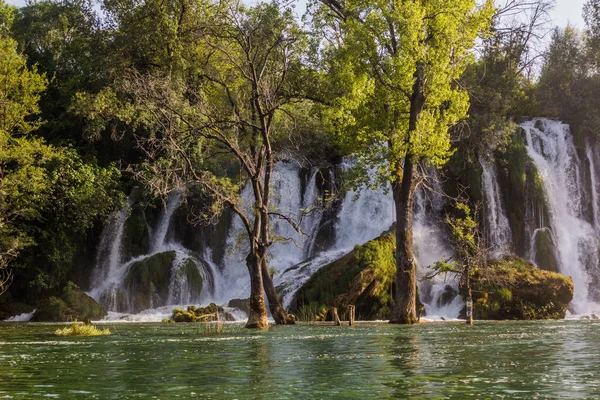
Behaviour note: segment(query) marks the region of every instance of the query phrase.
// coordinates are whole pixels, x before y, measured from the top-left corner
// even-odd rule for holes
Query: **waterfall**
[[[341,209],[335,221],[335,232],[336,240],[332,247],[318,253],[307,260],[299,260],[293,268],[289,268],[275,278],[275,284],[280,290],[279,294],[283,296],[283,303],[285,307],[289,306],[296,291],[319,269],[351,251],[355,245],[364,243],[375,238],[390,228],[395,219],[394,205],[391,193],[382,189],[375,190],[371,189],[364,189],[358,193],[354,191],[348,191],[343,197]],[[346,164],[346,168],[351,165]]]
[[[152,240],[150,246],[150,253],[156,253],[163,249],[166,244],[166,240],[171,220],[175,211],[178,209],[181,203],[181,193],[178,191],[174,191],[168,198],[165,211],[160,218],[155,232],[152,236]]]
[[[487,162],[480,158],[479,162],[482,168],[482,188],[485,200],[486,232],[486,236],[493,255],[497,257],[509,252],[511,244],[511,233],[510,226],[501,197],[500,187],[497,180],[497,174],[495,166],[491,162]]]
[[[316,185],[317,168],[313,168],[308,172],[306,184],[302,186],[302,171],[297,162],[279,162],[273,170],[271,189],[273,207],[279,213],[288,217],[300,225],[300,233],[286,220],[276,216],[272,217],[271,234],[275,241],[269,250],[269,267],[279,273],[305,260],[312,247],[318,229],[322,214],[319,206],[319,200]],[[232,225],[229,230],[226,241],[226,247],[228,251],[223,261],[221,281],[215,300],[222,302],[235,298],[247,298],[249,291],[249,278],[245,260],[248,250],[246,241],[247,235],[241,220],[238,216],[234,216]],[[241,195],[245,209],[249,211],[253,201],[253,194],[250,186],[246,184]],[[277,282],[277,273],[274,278]]]
[[[175,211],[180,207],[182,199],[180,192],[174,192],[168,199],[165,209],[161,214],[156,229],[149,235],[149,253],[123,261],[122,245],[129,212],[135,201],[131,200],[127,206],[115,213],[115,217],[104,229],[98,250],[97,262],[92,282],[92,288],[89,294],[101,303],[108,311],[133,312],[137,296],[147,296],[148,300],[145,308],[152,309],[168,305],[182,305],[195,303],[214,297],[214,281],[215,271],[211,264],[178,243],[172,242],[167,239]],[[173,252],[175,256],[169,271],[169,278],[166,298],[161,298],[158,293],[162,289],[156,287],[153,282],[149,282],[149,293],[141,293],[134,288],[126,286],[127,277],[133,265],[148,259],[159,254]],[[203,288],[200,294],[195,293],[189,281],[190,268],[197,268],[202,281]]]
[[[103,230],[98,248],[96,259],[96,267],[93,273],[92,280],[94,288],[92,297],[96,298],[101,290],[99,286],[106,282],[113,282],[120,277],[120,267],[122,260],[122,242],[125,225],[131,206],[135,203],[131,196],[129,201],[122,209],[115,212],[111,217],[109,222]]]
[[[416,259],[418,266],[417,270],[419,297],[425,308],[425,314],[428,319],[456,319],[464,306],[464,302],[459,294],[457,277],[450,274],[438,275],[431,279],[423,280],[426,275],[431,275],[433,270],[429,267],[438,261],[449,259],[454,255],[448,242],[442,212],[444,202],[441,196],[441,187],[436,184],[432,193],[427,192],[423,189],[418,190],[416,195],[413,222],[413,237]]]
[[[593,227],[582,215],[583,203],[583,184],[580,170],[581,164],[568,126],[559,122],[543,119],[538,119],[521,124],[526,134],[526,146],[528,155],[535,164],[542,179],[551,216],[551,226],[546,227],[552,231],[556,243],[560,272],[573,278],[575,289],[571,310],[576,314],[587,314],[600,311],[600,306],[594,302],[590,295],[592,290],[591,285],[600,266],[598,258],[599,238]]]
[[[588,160],[590,172],[591,193],[592,201],[593,220],[596,231],[600,233],[600,205],[599,190],[600,182],[597,182],[596,172],[594,160],[594,155],[593,150],[589,142],[586,146],[586,156]]]

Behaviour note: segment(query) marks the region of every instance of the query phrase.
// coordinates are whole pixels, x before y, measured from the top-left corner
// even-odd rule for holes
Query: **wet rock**
[[[571,278],[554,272],[542,270],[525,260],[515,257],[506,257],[493,263],[490,267],[480,271],[471,278],[471,286],[473,294],[473,314],[475,319],[486,320],[496,320],[519,319],[527,320],[546,319],[564,319],[568,305],[573,297],[574,284]]]
[[[32,321],[45,322],[62,322],[73,321],[96,320],[101,319],[107,315],[106,311],[92,298],[81,291],[77,285],[69,282],[60,294],[43,299],[38,306],[35,313],[32,318]]]
[[[229,301],[228,306],[229,307],[238,309],[249,315],[250,309],[249,303],[249,299],[233,299]]]
[[[146,309],[164,305],[168,298],[172,266],[176,255],[174,251],[159,253],[132,264],[125,278],[124,286],[130,297],[130,312],[138,313]]]

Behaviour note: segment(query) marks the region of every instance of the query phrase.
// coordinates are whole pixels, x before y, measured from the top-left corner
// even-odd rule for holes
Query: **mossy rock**
[[[389,232],[361,246],[356,246],[354,250],[335,261],[319,269],[297,292],[291,306],[291,311],[306,315],[309,309],[314,309],[316,316],[322,314],[324,309],[331,307],[337,307],[341,318],[343,319],[349,305],[356,305],[356,319],[366,320],[383,319],[389,318],[391,309],[395,271],[395,235]]]
[[[537,230],[534,243],[535,249],[535,262],[539,268],[549,271],[556,272],[560,272],[559,267],[555,244],[553,238],[552,233],[548,228],[543,230]]]
[[[545,193],[543,181],[535,165],[528,156],[524,138],[525,132],[520,126],[512,136],[511,140],[505,152],[499,158],[498,178],[504,199],[511,199],[506,202],[507,212],[513,240],[513,248],[517,254],[524,257],[530,253],[530,239],[534,229],[538,228],[538,221],[550,221],[550,214]]]
[[[554,272],[547,271],[537,268],[528,261],[515,257],[507,257],[497,261],[487,269],[481,270],[471,278],[471,286],[473,297],[473,315],[475,319],[486,320],[503,320],[512,319],[525,320],[548,319],[563,319],[566,314],[567,308],[573,297],[574,284],[571,278]]]
[[[233,317],[228,313],[226,313],[222,307],[218,306],[214,303],[210,303],[207,307],[188,306],[186,310],[178,307],[173,310],[171,320],[175,322],[208,322],[217,320],[217,314],[220,318],[224,318],[227,321],[234,321]]]
[[[202,291],[203,285],[203,279],[200,273],[199,268],[195,261],[190,258],[183,261],[183,266],[179,269],[177,273],[187,281],[188,287],[189,292],[192,299],[198,299]]]
[[[173,251],[167,252],[159,253],[147,258],[132,264],[125,278],[125,286],[132,299],[130,299],[131,305],[131,312],[137,313],[149,308],[165,305],[168,298],[172,267],[177,253]]]
[[[95,320],[101,319],[107,315],[106,311],[92,298],[83,292],[74,283],[70,282],[64,287],[60,296],[51,296],[41,301],[31,321],[63,322],[72,321]]]
[[[140,256],[149,252],[149,238],[148,223],[143,209],[139,205],[135,205],[125,224],[122,245],[122,252],[125,260]]]
[[[242,311],[247,314],[248,316],[250,312],[250,308],[249,299],[233,299],[231,300],[230,300],[227,306],[232,308],[236,308]]]

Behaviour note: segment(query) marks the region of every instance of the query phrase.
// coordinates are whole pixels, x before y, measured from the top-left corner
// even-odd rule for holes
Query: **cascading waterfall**
[[[485,199],[485,213],[487,225],[486,228],[486,236],[493,256],[497,257],[510,252],[511,240],[511,231],[509,221],[505,211],[501,197],[500,187],[498,183],[496,168],[491,162],[487,162],[480,158],[479,162],[482,168],[482,187]]]
[[[274,216],[271,235],[278,240],[271,247],[269,251],[269,267],[281,273],[288,268],[305,260],[307,252],[314,240],[321,219],[321,215],[316,185],[316,176],[318,169],[312,169],[309,173],[309,177],[303,193],[301,184],[300,167],[296,162],[280,162],[275,167],[272,177],[272,196],[274,208],[280,213],[289,217],[294,221],[299,222],[302,232],[298,232],[291,224],[283,219]],[[226,246],[229,250],[223,262],[221,284],[215,298],[220,302],[225,302],[234,298],[247,298],[249,291],[249,278],[245,260],[247,253],[247,246],[245,242],[246,234],[240,218],[235,216],[226,240]],[[247,209],[251,207],[253,195],[250,187],[246,186],[243,190],[241,196]]]
[[[348,191],[343,197],[341,209],[335,221],[335,242],[331,248],[325,249],[307,260],[300,260],[293,267],[286,270],[281,274],[275,277],[275,284],[279,287],[280,293],[283,297],[283,306],[288,307],[293,299],[295,293],[317,270],[349,252],[355,245],[364,243],[378,236],[383,232],[389,229],[395,219],[393,200],[390,193],[382,190],[363,189],[358,197],[356,191]],[[312,223],[317,223],[321,218],[315,218]],[[315,234],[318,226],[312,229]]]
[[[273,237],[280,239],[270,249],[269,266],[278,272],[274,279],[287,306],[298,288],[307,281],[314,272],[350,251],[355,245],[365,243],[389,229],[396,217],[391,191],[366,189],[358,193],[351,191],[345,193],[334,219],[323,221],[323,211],[320,202],[321,193],[317,183],[317,175],[323,172],[316,168],[307,171],[294,162],[277,163],[273,176],[272,188],[274,209],[301,222],[302,233],[297,232],[288,222],[274,218],[272,228]],[[157,308],[156,312],[161,318],[167,316],[173,305],[204,304],[213,301],[223,304],[234,298],[247,298],[249,291],[249,279],[245,261],[246,251],[244,227],[238,217],[234,217],[227,231],[225,246],[228,250],[219,265],[214,262],[211,248],[202,249],[202,254],[194,253],[172,239],[172,219],[181,202],[181,196],[176,193],[169,198],[154,230],[150,232],[149,253],[124,261],[120,249],[129,210],[133,204],[118,213],[118,217],[105,230],[101,245],[109,249],[99,253],[99,260],[91,294],[109,310],[132,311],[136,296],[124,283],[130,270],[135,263],[164,252],[175,252],[175,259],[172,263],[167,300],[158,297],[158,288],[153,287],[149,307]],[[451,255],[444,236],[443,221],[433,216],[441,212],[442,200],[439,196],[430,198],[420,192],[415,209],[414,238],[420,277],[427,273],[426,266]],[[421,298],[430,317],[456,318],[463,304],[457,293],[457,283],[437,276],[433,281],[420,283]],[[190,259],[198,266],[205,286],[200,296],[193,297],[185,274],[181,273]],[[333,224],[333,238],[325,249],[315,245],[315,238],[323,224]],[[251,187],[245,187],[241,195],[246,207],[252,207]],[[155,311],[145,310],[135,318],[144,320]],[[436,203],[432,207],[425,206],[428,202]],[[336,178],[333,174],[327,178],[332,181]],[[126,310],[122,310],[124,301],[127,305]]]
[[[526,146],[528,155],[535,164],[542,179],[551,216],[551,229],[556,245],[561,273],[573,277],[575,289],[571,310],[576,314],[588,314],[600,311],[600,306],[591,297],[591,284],[600,267],[598,258],[599,238],[594,228],[582,215],[583,201],[583,184],[580,170],[581,164],[568,126],[559,122],[545,119],[537,119],[521,124],[526,134]],[[595,175],[592,179],[595,186]],[[597,197],[594,202],[598,206]]]
[[[450,274],[443,274],[437,275],[430,279],[424,280],[425,276],[433,274],[433,270],[429,267],[438,261],[450,259],[453,253],[448,243],[443,220],[441,216],[443,205],[443,200],[440,194],[441,188],[438,183],[430,194],[423,189],[418,191],[416,197],[413,221],[413,238],[418,268],[418,280],[419,297],[425,308],[425,314],[428,319],[456,319],[464,306],[464,302],[459,294],[457,277]]]
[[[122,254],[122,245],[125,227],[129,211],[134,203],[131,199],[128,206],[116,213],[116,217],[104,230],[99,248],[97,264],[92,283],[92,289],[89,294],[103,304],[108,311],[133,312],[135,300],[140,293],[132,292],[130,288],[125,287],[126,278],[133,265],[161,253],[174,252],[175,257],[171,267],[168,285],[168,295],[166,302],[161,301],[157,293],[158,289],[150,282],[150,288],[152,292],[149,296],[148,309],[169,305],[189,304],[195,303],[214,296],[214,273],[211,269],[211,265],[177,243],[168,240],[168,235],[174,212],[178,209],[181,203],[181,196],[179,192],[174,192],[169,198],[155,230],[150,233],[148,254],[124,260]],[[190,261],[198,269],[205,289],[200,295],[194,296],[184,268],[189,268]],[[110,249],[106,258],[106,249]]]

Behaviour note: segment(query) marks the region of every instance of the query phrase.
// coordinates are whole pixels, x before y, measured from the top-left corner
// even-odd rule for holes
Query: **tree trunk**
[[[396,214],[396,293],[390,323],[411,324],[417,322],[416,307],[416,270],[413,251],[412,227],[413,223],[413,208],[417,182],[417,172],[410,146],[404,158],[404,165],[400,166],[400,160],[398,161],[396,178],[392,185]],[[410,137],[417,130],[420,117],[426,100],[424,88],[425,79],[424,74],[424,67],[422,63],[418,63],[414,75],[415,79],[411,97],[408,133]]]
[[[249,307],[249,314],[246,328],[261,329],[268,329],[267,313],[264,300],[263,289],[263,282],[261,268],[262,260],[252,249],[246,258],[246,263],[249,271],[251,288],[250,292]]]
[[[274,286],[268,267],[266,260],[261,263],[262,276],[264,288],[269,304],[269,308],[274,319],[276,324],[283,325],[290,324],[294,324],[294,320],[288,319],[288,314],[282,305],[279,297]]]
[[[412,324],[417,322],[416,307],[416,271],[413,250],[412,224],[413,220],[413,207],[416,188],[416,168],[408,156],[404,165],[404,172],[401,182],[398,178],[392,185],[393,194],[396,212],[396,285],[396,293],[390,323],[405,324]]]

